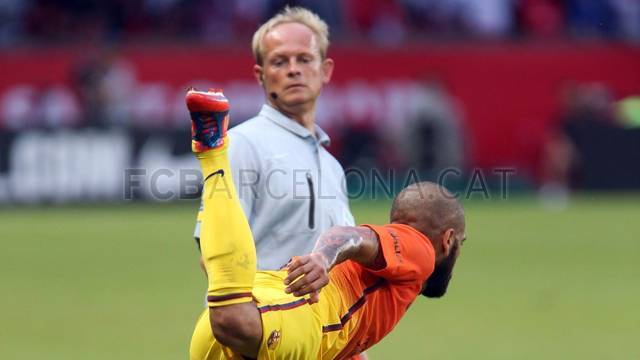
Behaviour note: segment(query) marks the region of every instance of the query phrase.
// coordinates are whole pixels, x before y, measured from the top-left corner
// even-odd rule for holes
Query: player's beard
[[[456,260],[456,251],[451,251],[447,257],[436,267],[431,275],[427,280],[423,289],[422,294],[423,295],[430,298],[438,298],[443,296],[447,290],[449,282],[451,279],[453,270]]]

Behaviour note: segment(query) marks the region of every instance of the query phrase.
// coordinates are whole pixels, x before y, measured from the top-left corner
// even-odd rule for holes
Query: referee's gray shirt
[[[327,134],[316,125],[316,137],[307,129],[295,121],[288,118],[272,107],[265,104],[258,115],[229,130],[229,157],[235,185],[244,211],[248,219],[255,241],[257,253],[257,265],[259,270],[275,270],[285,265],[292,256],[308,254],[312,249],[317,238],[324,230],[336,225],[354,225],[354,219],[350,211],[345,186],[345,174],[340,164],[324,147],[328,145],[330,140]],[[201,225],[197,222],[194,237],[199,238]]]

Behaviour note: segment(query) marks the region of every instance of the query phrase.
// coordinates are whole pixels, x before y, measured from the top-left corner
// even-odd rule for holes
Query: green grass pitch
[[[374,359],[640,359],[640,196],[580,196],[563,212],[545,211],[533,200],[471,201],[466,204],[468,240],[464,247],[448,294],[441,300],[417,299],[393,333],[368,352]],[[186,359],[193,323],[204,305],[205,280],[197,265],[195,246],[191,236],[197,203],[185,202],[178,204],[148,204],[0,209],[0,359]],[[358,222],[385,222],[389,202],[355,202],[352,206]]]

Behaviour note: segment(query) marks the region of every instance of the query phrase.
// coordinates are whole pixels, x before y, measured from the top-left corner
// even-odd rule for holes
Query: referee
[[[285,265],[293,256],[310,253],[318,236],[325,230],[336,225],[350,226],[354,224],[344,186],[345,174],[340,164],[326,149],[330,142],[329,136],[316,124],[316,106],[322,87],[330,81],[334,66],[333,60],[327,57],[328,42],[328,25],[315,14],[306,9],[287,7],[265,23],[253,35],[252,49],[256,64],[253,69],[255,77],[264,90],[266,102],[257,116],[246,121],[230,130],[229,158],[238,195],[255,240],[257,255],[257,269],[262,270],[276,270]],[[199,212],[194,237],[199,240],[202,212]]]

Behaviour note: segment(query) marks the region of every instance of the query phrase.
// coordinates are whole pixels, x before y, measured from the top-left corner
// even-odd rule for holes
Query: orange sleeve
[[[370,227],[378,236],[380,243],[380,251],[382,251],[386,264],[385,268],[378,270],[364,269],[377,276],[392,281],[417,281],[424,282],[432,274],[435,264],[435,252],[429,240],[422,234],[408,225],[396,224],[390,224],[381,226],[364,224],[363,226]]]

